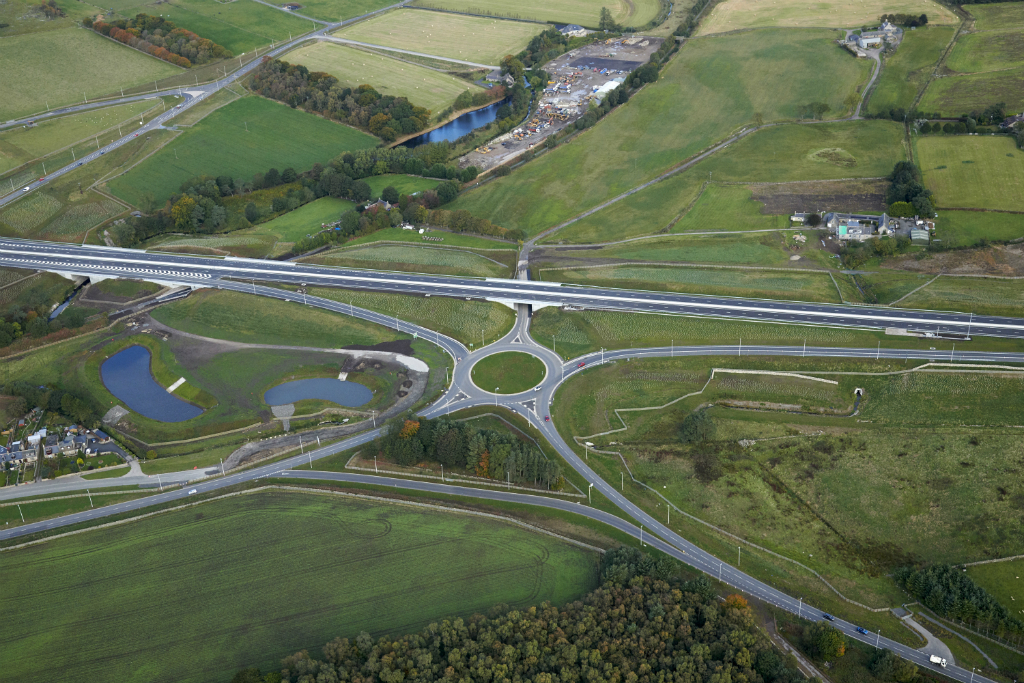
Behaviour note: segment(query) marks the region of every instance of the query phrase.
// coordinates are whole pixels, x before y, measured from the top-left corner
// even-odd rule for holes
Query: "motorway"
[[[561,306],[704,317],[740,319],[747,321],[873,329],[898,328],[926,334],[976,335],[1024,339],[1024,319],[975,315],[971,313],[913,310],[896,308],[750,299],[603,288],[495,278],[479,279],[326,267],[309,264],[228,257],[221,259],[188,255],[143,252],[136,250],[0,238],[0,265],[71,274],[134,278],[192,286],[215,286],[226,279],[283,283],[498,301],[513,305],[522,303],[540,306]]]

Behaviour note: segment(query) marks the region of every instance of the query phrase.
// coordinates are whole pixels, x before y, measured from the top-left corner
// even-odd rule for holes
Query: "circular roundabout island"
[[[515,394],[531,389],[543,381],[546,371],[543,362],[533,355],[520,352],[501,352],[486,357],[475,363],[471,369],[471,379],[476,386],[488,392],[504,394]]]

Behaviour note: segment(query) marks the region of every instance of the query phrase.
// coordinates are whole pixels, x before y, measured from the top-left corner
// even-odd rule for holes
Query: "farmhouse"
[[[914,240],[927,242],[930,234],[935,228],[934,222],[923,220],[918,217],[910,218],[891,217],[884,213],[880,215],[842,214],[831,212],[824,215],[824,223],[839,241],[862,241],[877,237],[896,236],[909,237]]]
[[[574,24],[569,24],[558,28],[561,34],[568,37],[583,37],[588,32],[581,26]]]
[[[858,47],[865,49],[879,47],[883,44],[884,38],[880,35],[870,35],[867,33],[860,36],[857,41]],[[875,33],[874,31],[869,33]]]

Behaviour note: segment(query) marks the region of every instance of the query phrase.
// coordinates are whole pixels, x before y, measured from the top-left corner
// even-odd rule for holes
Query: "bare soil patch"
[[[886,262],[884,267],[914,272],[936,274],[988,275],[1007,276],[1024,276],[1024,245],[995,245],[989,247],[930,254],[923,258],[908,255],[896,260]]]
[[[885,207],[885,192],[887,183],[883,180],[854,180],[850,181],[821,181],[750,185],[754,199],[765,204],[761,213],[777,215],[823,207],[843,211],[882,211]]]

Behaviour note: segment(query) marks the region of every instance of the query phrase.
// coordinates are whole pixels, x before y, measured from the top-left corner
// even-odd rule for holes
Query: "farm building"
[[[581,26],[574,24],[570,24],[558,28],[561,34],[568,37],[583,37],[588,32]]]
[[[880,47],[884,41],[882,37],[877,35],[873,36],[865,34],[859,37],[857,41],[858,48],[866,49],[876,47]]]

